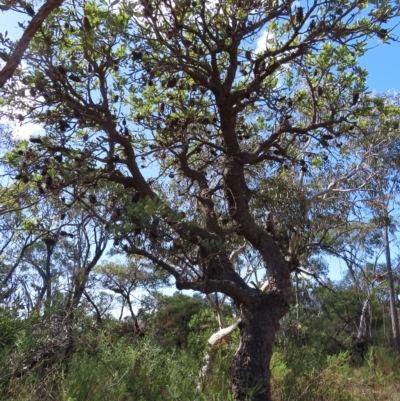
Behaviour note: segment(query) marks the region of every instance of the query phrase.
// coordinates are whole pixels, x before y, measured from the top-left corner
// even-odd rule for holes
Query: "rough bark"
[[[239,347],[233,359],[231,367],[231,381],[233,393],[236,400],[243,401],[251,400],[254,401],[267,401],[271,400],[270,370],[270,362],[272,354],[272,350],[276,332],[279,328],[279,321],[282,316],[287,313],[289,306],[283,297],[275,294],[266,294],[258,293],[250,305],[241,307],[241,321],[240,325],[241,339]]]

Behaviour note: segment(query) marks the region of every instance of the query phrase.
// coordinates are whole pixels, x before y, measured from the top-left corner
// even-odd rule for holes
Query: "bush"
[[[308,346],[299,348],[294,347],[284,353],[280,351],[275,352],[272,359],[272,377],[273,399],[277,401],[287,401],[291,400],[306,401],[312,400],[317,401],[370,401],[398,401],[400,392],[400,376],[399,359],[383,348],[370,347],[366,360],[361,367],[353,367],[350,352],[344,352],[334,355],[327,356],[319,352],[319,350]]]

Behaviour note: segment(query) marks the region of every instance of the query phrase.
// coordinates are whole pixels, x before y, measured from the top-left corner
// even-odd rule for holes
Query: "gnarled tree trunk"
[[[233,359],[231,366],[231,381],[233,394],[236,400],[245,401],[267,401],[271,400],[270,370],[270,362],[272,355],[272,350],[276,332],[279,328],[279,319],[289,311],[289,304],[283,298],[273,294],[266,294],[260,293],[255,296],[253,301],[250,305],[241,307],[241,322],[239,325],[241,333],[241,339],[239,347]]]

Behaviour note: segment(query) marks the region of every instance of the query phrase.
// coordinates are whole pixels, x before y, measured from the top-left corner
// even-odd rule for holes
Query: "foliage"
[[[166,343],[166,347],[161,347],[160,342],[153,339],[151,333],[144,338],[134,339],[126,335],[122,337],[117,334],[120,323],[113,321],[104,321],[100,328],[90,324],[91,318],[86,318],[86,325],[82,324],[85,318],[80,315],[80,330],[75,332],[76,351],[71,359],[66,361],[62,358],[53,358],[52,363],[42,360],[30,371],[22,370],[15,375],[7,364],[3,364],[1,370],[1,400],[49,400],[55,398],[61,400],[138,400],[187,399],[230,399],[229,390],[229,382],[227,372],[229,360],[229,355],[216,352],[212,365],[216,371],[222,369],[222,375],[214,375],[204,394],[198,394],[193,384],[199,377],[199,360],[189,351],[171,347]],[[28,350],[35,350],[38,355],[40,348],[38,342],[49,344],[46,331],[45,321],[33,332],[34,322],[25,322],[25,326],[21,329],[12,345],[8,345],[8,353],[2,353],[2,360],[22,361],[21,368],[29,359]],[[55,335],[52,341],[58,341]]]
[[[231,379],[234,398],[243,401],[259,386],[264,395],[254,395],[254,400],[269,399],[269,364],[273,341],[281,319],[289,312],[292,272],[317,276],[327,270],[322,262],[304,273],[325,252],[332,254],[349,251],[348,236],[389,223],[388,215],[359,220],[359,204],[367,204],[376,212],[376,179],[384,173],[376,158],[398,142],[398,102],[371,95],[366,88],[367,71],[360,66],[357,59],[365,54],[369,39],[389,43],[392,39],[389,23],[400,14],[395,1],[317,1],[303,6],[287,1],[174,1],[146,0],[112,3],[80,0],[65,4],[51,13],[33,38],[23,58],[24,63],[3,88],[0,113],[9,123],[4,129],[12,130],[15,124],[40,124],[43,134],[10,145],[2,158],[5,181],[1,183],[0,205],[5,214],[0,241],[2,249],[1,272],[10,302],[23,296],[27,314],[51,320],[50,311],[65,300],[61,314],[55,312],[61,348],[65,347],[65,359],[73,365],[79,337],[76,319],[79,306],[92,305],[99,325],[107,320],[105,303],[95,300],[112,296],[107,292],[89,291],[94,268],[112,238],[113,253],[132,257],[134,264],[123,269],[111,262],[100,273],[103,287],[119,295],[128,304],[136,333],[142,332],[129,296],[140,280],[157,283],[159,269],[173,278],[179,290],[195,290],[215,299],[218,312],[218,293],[231,298],[241,317],[239,350],[233,356]],[[200,302],[179,295],[161,303],[154,315],[154,332],[160,347],[168,350],[196,343],[187,339],[191,328],[208,319]],[[338,299],[317,290],[310,302],[326,315],[336,313],[338,319],[316,319],[301,325],[300,318],[313,316],[313,311],[298,302],[296,315],[297,341],[321,321],[329,327],[324,334],[334,337],[340,320],[347,329],[354,321],[364,300],[360,294],[367,288],[368,302],[373,294],[371,281],[350,291],[340,289]],[[321,355],[320,359],[335,371],[346,367],[346,355]],[[0,35],[1,57],[6,61],[19,46],[4,35]],[[6,5],[5,12],[11,9],[34,17],[32,5]],[[87,377],[93,391],[99,381],[91,354],[87,362],[95,374]],[[165,361],[169,358],[153,347],[149,359]],[[300,380],[313,397],[325,391]],[[285,362],[279,364],[279,380],[286,381]],[[88,393],[73,390],[70,398],[86,398]],[[178,398],[175,394],[154,386],[166,398]],[[357,260],[357,268],[363,267],[371,262],[367,257]],[[61,268],[67,259],[66,269],[57,272],[52,263],[56,260]],[[321,361],[320,377],[331,375]],[[248,249],[235,260],[231,251]],[[303,352],[314,354],[314,346],[308,343]],[[396,163],[391,163],[391,177],[396,175]],[[398,157],[397,146],[393,146],[393,161]],[[345,307],[345,316],[341,316],[338,306]],[[184,390],[178,397],[191,398]],[[48,390],[60,395],[57,386]],[[99,345],[100,355],[108,351]],[[335,339],[341,345],[348,339]]]
[[[206,304],[200,299],[189,297],[178,293],[171,297],[164,297],[159,300],[158,307],[156,311],[151,318],[151,327],[150,331],[155,340],[165,349],[174,348],[186,348],[188,345],[188,336],[194,333],[197,328],[190,324],[195,315],[200,315],[206,308]]]
[[[52,201],[57,208],[80,206],[108,230],[118,251],[169,261],[163,267],[184,287],[200,289],[202,285],[192,279],[200,273],[193,262],[202,254],[225,253],[238,244],[249,242],[254,253],[260,252],[251,233],[264,227],[279,245],[287,260],[304,262],[319,246],[332,246],[331,230],[346,225],[353,199],[350,193],[371,178],[366,162],[377,142],[369,135],[378,128],[369,121],[378,113],[394,119],[397,108],[367,94],[365,78],[368,73],[358,65],[358,57],[365,53],[367,38],[376,37],[385,42],[391,41],[390,31],[383,27],[398,12],[392,3],[375,3],[372,10],[367,3],[344,1],[293,8],[290,2],[251,2],[247,4],[234,0],[221,2],[123,2],[114,10],[94,1],[58,9],[47,19],[25,55],[26,69],[19,69],[3,91],[8,99],[1,111],[8,119],[39,124],[45,129],[45,135],[18,144],[5,155],[7,174],[16,178],[12,188],[26,208],[30,199],[41,204]],[[240,154],[240,188],[235,189],[226,167],[234,154]],[[266,46],[254,48],[263,31],[268,32]],[[9,52],[15,47],[10,39],[2,37],[2,46]],[[397,134],[392,125],[384,124],[381,129]],[[253,228],[242,219],[244,210]],[[270,224],[265,222],[268,212],[272,215]],[[271,239],[263,236],[263,241],[272,244]]]
[[[58,358],[51,365],[40,363],[27,374],[14,375],[4,381],[6,372],[10,373],[9,366],[3,364],[1,368],[1,399],[5,401],[44,401],[55,399],[63,401],[80,400],[94,401],[99,400],[135,400],[152,401],[182,399],[212,401],[232,400],[228,374],[229,362],[236,346],[224,346],[212,352],[210,375],[202,393],[197,392],[194,385],[199,379],[200,361],[198,345],[202,344],[205,352],[204,338],[215,328],[215,321],[204,310],[193,317],[190,324],[193,329],[202,326],[203,332],[192,330],[187,348],[165,347],[153,339],[151,333],[145,337],[133,339],[127,336],[116,335],[119,323],[112,320],[104,321],[100,327],[90,323],[91,317],[80,327],[77,351],[67,363]],[[314,333],[305,345],[299,345],[294,338],[282,346],[277,343],[271,363],[273,399],[277,401],[296,399],[303,401],[323,399],[329,401],[352,400],[395,401],[399,390],[400,371],[397,356],[382,346],[370,347],[362,364],[355,367],[348,352],[337,351],[331,354],[322,346],[323,338]],[[16,351],[21,354],[34,349],[39,350],[37,342],[45,334],[43,321],[39,331],[31,329],[36,326],[34,321],[23,321],[8,318],[9,324],[19,325],[18,330],[14,331],[13,343]],[[9,360],[3,352],[11,349],[10,337],[2,354],[2,360]],[[316,326],[307,333],[318,332]]]
[[[272,366],[274,400],[280,401],[294,399],[302,401],[319,399],[335,401],[346,400],[356,401],[367,400],[396,400],[399,387],[398,383],[399,373],[397,366],[398,360],[393,354],[382,348],[371,348],[368,353],[365,364],[356,368],[351,364],[349,353],[341,353],[331,356],[322,355],[318,350],[308,347],[301,348],[292,348],[283,355],[279,353],[275,354]]]

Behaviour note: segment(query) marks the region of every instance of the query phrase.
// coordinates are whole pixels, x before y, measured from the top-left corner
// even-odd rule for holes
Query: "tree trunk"
[[[300,298],[299,281],[297,272],[296,270],[295,279],[295,286],[296,306],[296,313],[297,323],[296,327],[297,333],[297,342],[299,346],[301,341],[301,340],[300,321]]]
[[[397,311],[396,306],[396,299],[397,299],[395,290],[394,285],[393,271],[392,271],[390,250],[389,241],[389,232],[387,224],[384,228],[384,234],[385,250],[387,270],[387,274],[389,286],[390,310],[394,343],[396,351],[400,354],[400,335],[399,320]]]
[[[127,300],[129,310],[130,312],[133,325],[134,333],[137,334],[142,335],[138,320],[135,313],[134,313],[132,304],[129,297],[129,292],[126,297],[126,302]]]
[[[358,341],[365,338],[367,329],[366,318],[367,312],[370,302],[370,296],[368,296],[363,305],[358,331],[357,335],[357,339]]]
[[[45,274],[46,280],[44,284],[46,288],[46,306],[49,307],[50,305],[52,293],[52,286],[51,279],[52,281],[51,272],[51,257],[54,249],[54,245],[50,245],[46,244],[47,252],[45,271]]]
[[[250,306],[241,306],[241,322],[239,325],[241,333],[241,340],[237,351],[233,359],[231,367],[231,382],[233,394],[236,400],[241,401],[271,401],[270,373],[270,362],[272,354],[272,350],[276,332],[279,328],[279,321],[282,316],[288,312],[290,306],[282,299],[271,302],[272,295],[268,294],[259,294]]]

